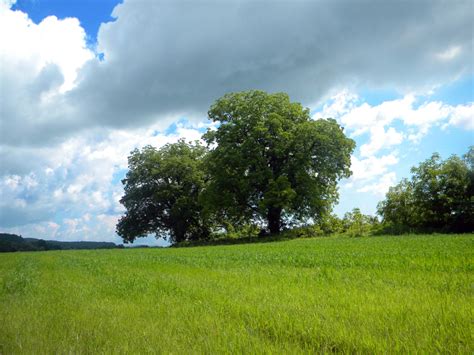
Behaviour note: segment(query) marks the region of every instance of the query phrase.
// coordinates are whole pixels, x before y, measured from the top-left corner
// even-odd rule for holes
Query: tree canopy
[[[209,184],[206,189],[206,201],[225,219],[237,224],[250,221],[266,222],[271,233],[278,233],[284,224],[299,222],[312,218],[316,220],[329,211],[338,198],[337,183],[339,179],[350,176],[350,157],[355,145],[354,141],[346,137],[341,127],[332,119],[312,120],[308,109],[297,103],[290,102],[288,95],[283,93],[269,94],[262,91],[248,91],[228,94],[217,100],[209,110],[209,118],[219,124],[217,130],[207,132],[204,137],[209,146],[214,148],[210,151],[206,166],[210,177]]]
[[[383,218],[384,222],[396,230],[448,231],[465,232],[474,230],[474,147],[471,147],[466,155],[462,158],[454,155],[443,161],[438,153],[434,153],[430,158],[411,169],[412,175],[411,180],[404,179],[397,185],[390,188],[385,200],[379,203],[378,212]]]
[[[132,242],[138,237],[154,234],[158,237],[169,238],[171,242],[179,242],[187,240],[208,238],[210,231],[205,216],[203,207],[199,200],[205,181],[204,169],[202,165],[207,149],[199,143],[188,144],[181,139],[178,143],[166,145],[159,149],[149,146],[132,151],[128,161],[129,170],[123,182],[125,194],[120,201],[126,208],[126,212],[117,225],[117,232],[125,242]]]

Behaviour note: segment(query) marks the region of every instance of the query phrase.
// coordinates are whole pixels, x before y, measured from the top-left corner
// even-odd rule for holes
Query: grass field
[[[36,252],[0,254],[0,353],[144,353],[148,352],[181,353],[195,353],[356,352],[370,353],[393,352],[443,352],[470,353],[474,352],[473,335],[473,278],[474,235],[445,235],[360,238],[353,239],[338,237],[255,244],[188,248]]]

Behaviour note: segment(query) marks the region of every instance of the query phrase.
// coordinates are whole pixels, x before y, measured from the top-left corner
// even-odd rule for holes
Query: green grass
[[[474,234],[393,237],[300,239],[273,243],[186,248],[39,252],[0,254],[0,353],[141,353],[152,352],[175,353],[278,353],[351,352],[374,353],[390,352],[431,353],[439,352],[470,353],[474,352],[473,335],[473,276]]]

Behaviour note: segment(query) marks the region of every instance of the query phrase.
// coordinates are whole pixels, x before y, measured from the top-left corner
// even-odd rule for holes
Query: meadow
[[[182,248],[29,252],[7,253],[0,255],[0,353],[176,353],[290,353],[340,352],[379,353],[386,352],[433,353],[437,352],[470,353],[474,352],[473,333],[473,288],[474,234],[464,235],[434,235],[358,238],[332,237],[251,244]]]

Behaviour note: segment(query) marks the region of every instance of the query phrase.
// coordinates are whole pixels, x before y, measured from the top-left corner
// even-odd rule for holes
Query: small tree
[[[345,213],[344,217],[342,221],[344,232],[349,236],[353,237],[357,237],[366,236],[370,234],[372,230],[378,223],[377,218],[372,216],[362,214],[359,208],[355,208],[350,212]]]
[[[195,239],[204,239],[208,237],[210,232],[209,224],[199,200],[202,191],[205,185],[203,162],[207,149],[198,143],[188,144],[181,140],[177,143],[166,145],[159,150],[148,145],[141,150],[135,149],[128,158],[129,171],[123,181],[125,194],[120,201],[126,209],[126,213],[119,221],[117,225],[117,232],[123,239],[125,243],[132,242],[138,237],[142,237],[154,233],[158,237],[170,238],[171,242],[177,242]]]
[[[343,220],[339,218],[336,214],[331,213],[327,213],[320,218],[317,224],[313,225],[317,228],[321,230],[323,234],[327,235],[336,234],[342,233],[344,231],[344,227]]]
[[[292,103],[285,93],[268,94],[260,90],[228,94],[216,101],[209,111],[209,119],[219,123],[217,130],[209,132],[203,137],[213,149],[209,154],[208,167],[211,180],[206,193],[208,204],[225,219],[230,219],[235,225],[251,221],[266,221],[270,233],[279,233],[284,223],[301,222],[309,218],[317,219],[328,213],[338,198],[337,183],[339,179],[350,176],[350,156],[355,146],[355,142],[346,137],[342,129],[335,120],[329,119],[312,120],[308,109],[303,107],[298,103]]]
[[[419,218],[418,213],[414,210],[417,208],[415,203],[413,191],[413,186],[412,182],[406,179],[402,179],[400,183],[395,186],[389,188],[389,190],[386,195],[386,199],[378,204],[377,209],[377,213],[382,216],[384,221],[391,224],[391,232],[396,233],[408,232],[416,226],[419,222]]]

